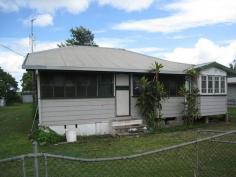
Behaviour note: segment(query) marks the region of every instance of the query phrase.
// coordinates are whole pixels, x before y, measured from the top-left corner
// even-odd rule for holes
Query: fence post
[[[48,177],[48,164],[47,157],[48,156],[44,155],[45,165],[45,177]]]
[[[22,162],[22,173],[23,177],[26,177],[26,173],[25,164],[25,157],[23,155]]]
[[[39,166],[38,161],[38,151],[37,142],[35,141],[33,142],[33,146],[34,160],[34,177],[39,177],[39,167],[38,164]]]
[[[195,173],[195,177],[198,177],[199,175],[199,146],[198,141],[197,141],[195,145],[196,147],[196,166]],[[196,135],[196,140],[198,140],[198,136],[199,131],[197,128]]]

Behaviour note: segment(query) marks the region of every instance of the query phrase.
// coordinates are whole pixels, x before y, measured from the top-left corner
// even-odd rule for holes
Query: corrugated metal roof
[[[193,68],[198,69],[196,68],[201,68],[210,64],[214,63],[216,62],[206,62],[208,63],[203,63],[195,65]]]
[[[152,57],[122,49],[106,48],[99,47],[81,46],[71,46],[69,47],[65,47],[59,48],[38,52],[28,54],[22,66],[23,69],[33,69],[56,70],[77,70],[100,71],[105,71],[128,72],[147,72],[151,69],[151,65],[156,61],[164,66],[161,70],[161,73],[170,73],[183,74],[185,70],[193,66],[193,65],[174,62]]]

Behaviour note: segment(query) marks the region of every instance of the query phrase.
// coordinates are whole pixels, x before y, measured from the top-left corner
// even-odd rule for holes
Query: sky
[[[56,48],[59,43],[70,37],[69,31],[72,27],[83,26],[91,30],[95,36],[95,42],[101,47],[121,48],[172,61],[195,64],[216,61],[226,66],[228,66],[236,57],[236,0],[49,0],[0,0],[0,67],[14,76],[18,82],[19,82],[25,70],[21,70],[21,66],[27,53],[30,52],[30,20],[35,17],[34,26],[34,35],[35,37],[34,50],[38,51]],[[3,46],[9,47],[13,52]]]

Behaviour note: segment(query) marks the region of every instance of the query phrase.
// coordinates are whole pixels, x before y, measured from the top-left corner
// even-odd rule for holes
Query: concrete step
[[[143,123],[143,120],[139,119],[129,119],[127,120],[120,120],[114,121],[112,122],[113,134],[116,135],[120,136],[131,135],[136,135],[140,133],[143,133],[145,130]]]
[[[139,125],[143,124],[143,120],[139,119],[127,119],[125,120],[121,120],[113,121],[112,123],[112,127],[124,126],[135,125]]]

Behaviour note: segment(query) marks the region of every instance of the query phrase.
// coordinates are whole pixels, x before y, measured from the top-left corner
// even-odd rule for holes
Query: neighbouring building
[[[4,97],[0,97],[0,107],[4,107],[6,105],[5,98]]]
[[[22,102],[25,103],[32,103],[33,101],[33,96],[32,91],[23,91],[21,95],[22,99]]]
[[[236,77],[232,77],[228,78],[228,96],[227,94],[228,98],[228,106],[233,107],[235,107],[236,105]]]

